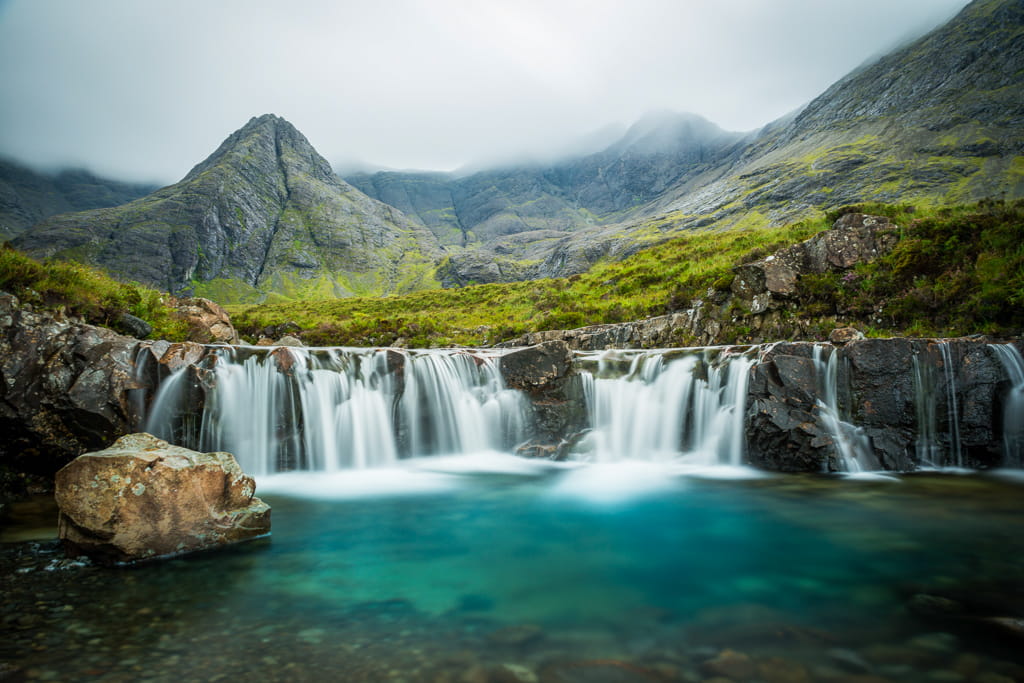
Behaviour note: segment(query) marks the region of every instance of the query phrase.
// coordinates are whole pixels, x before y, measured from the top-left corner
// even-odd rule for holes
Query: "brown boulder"
[[[100,561],[118,563],[148,560],[202,550],[267,535],[270,530],[270,507],[254,495],[255,482],[244,474],[231,453],[203,453],[172,445],[147,433],[125,435],[108,449],[82,455],[57,472],[55,496],[60,509],[59,534],[69,551],[94,557]]]
[[[205,298],[194,297],[183,299],[173,299],[169,302],[176,310],[174,315],[188,324],[188,340],[202,344],[218,343],[233,344],[239,344],[239,338],[237,332],[233,326],[227,313],[221,306]]]

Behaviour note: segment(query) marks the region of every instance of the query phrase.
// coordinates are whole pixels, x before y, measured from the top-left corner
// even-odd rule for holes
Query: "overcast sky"
[[[651,109],[695,112],[730,130],[752,130],[802,105],[864,61],[947,20],[967,3],[961,0],[277,0],[0,0],[0,153],[37,166],[82,165],[115,178],[175,182],[253,115],[275,113],[293,122],[332,164],[360,161],[395,168],[453,169],[465,164],[555,149],[611,123],[629,124]]]

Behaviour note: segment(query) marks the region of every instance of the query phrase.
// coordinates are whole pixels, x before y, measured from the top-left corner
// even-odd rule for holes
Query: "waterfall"
[[[945,382],[947,398],[947,417],[950,435],[950,450],[952,458],[952,464],[958,467],[964,467],[959,425],[959,412],[957,398],[956,373],[952,358],[951,346],[945,342],[938,343],[943,363],[943,371]]]
[[[722,464],[741,465],[744,453],[744,423],[749,373],[753,360],[746,356],[720,353],[718,349],[695,349],[680,353],[609,351],[596,356],[582,356],[580,367],[591,430],[581,448],[585,457],[600,462],[634,459],[662,461],[676,460],[703,465]],[[624,373],[616,365],[622,366],[627,360],[629,364]],[[596,361],[596,372],[588,368]]]
[[[916,349],[912,358],[913,370],[913,383],[915,395],[914,403],[917,428],[917,438],[915,442],[915,450],[918,462],[933,465],[938,464],[941,450],[938,440],[937,416],[934,398],[935,394],[935,379],[932,365],[927,362],[923,363]]]
[[[1005,466],[1019,468],[1024,467],[1024,361],[1019,350],[1013,344],[994,344],[989,346],[1002,363],[1010,382],[1010,388],[1003,405],[1003,462]]]
[[[916,348],[912,360],[913,364],[914,400],[918,433],[914,448],[919,462],[935,466],[965,467],[960,431],[958,392],[956,380],[956,367],[953,361],[951,345],[945,341],[937,340],[928,344],[938,348],[942,366],[942,387],[938,386],[935,362],[923,361]],[[945,401],[948,449],[948,454],[945,458],[939,436],[937,401]]]
[[[528,409],[524,395],[504,387],[497,358],[461,352],[354,349],[307,349],[282,347],[271,350],[227,347],[213,349],[198,367],[188,366],[166,378],[155,395],[146,424],[147,431],[182,445],[204,451],[226,451],[234,453],[245,471],[258,476],[286,470],[324,471],[384,466],[405,457],[509,449],[524,439],[528,425]]]
[[[841,471],[855,473],[882,469],[874,455],[868,437],[860,428],[843,420],[839,409],[838,392],[838,369],[839,355],[833,348],[827,359],[823,358],[825,346],[815,345],[812,358],[814,363],[818,381],[818,397],[817,405],[822,422],[832,438],[839,461]]]

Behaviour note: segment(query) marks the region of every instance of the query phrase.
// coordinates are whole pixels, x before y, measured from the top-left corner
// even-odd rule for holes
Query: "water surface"
[[[388,470],[279,475],[261,479],[258,494],[273,506],[273,537],[222,550],[133,568],[40,568],[67,565],[49,544],[30,552],[25,545],[5,545],[2,659],[31,680],[205,680],[246,675],[258,680],[486,680],[599,681],[698,680],[711,677],[727,649],[743,663],[734,680],[821,680],[871,674],[885,680],[969,680],[985,673],[1013,678],[1024,674],[1024,649],[1006,618],[1024,616],[1024,522],[1020,510],[1022,481],[988,475],[935,473],[868,479],[766,476],[740,468],[697,471],[650,463],[556,466],[496,455],[418,459]]]

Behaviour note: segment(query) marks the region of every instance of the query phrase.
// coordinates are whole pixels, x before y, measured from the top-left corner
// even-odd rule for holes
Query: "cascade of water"
[[[951,345],[941,340],[938,344],[942,358],[947,400],[947,417],[949,428],[951,464],[960,467],[964,467],[959,426],[959,413],[957,397],[956,372],[952,357]]]
[[[833,440],[839,460],[839,465],[842,471],[853,473],[882,469],[872,451],[869,439],[863,430],[842,419],[838,402],[838,353],[833,349],[826,360],[823,356],[826,346],[815,345],[812,356],[818,380],[818,398],[817,406],[823,423]]]
[[[916,421],[918,431],[915,446],[915,450],[918,462],[934,465],[939,464],[941,449],[938,441],[937,416],[934,399],[935,393],[935,379],[932,365],[927,362],[923,362],[916,350],[912,358],[913,368],[913,377],[915,396],[914,400]]]
[[[627,373],[620,377],[609,376],[605,357],[600,358],[597,376],[587,371],[580,371],[592,429],[587,444],[589,457],[601,462],[629,459],[658,460],[682,459],[693,464],[742,464],[744,448],[743,432],[749,370],[753,361],[741,355],[714,358],[714,349],[668,361],[662,352],[645,352],[635,356]]]
[[[1019,468],[1024,467],[1024,358],[1016,347],[1011,344],[994,344],[990,347],[998,357],[1007,373],[1011,387],[1004,401],[1003,418],[1003,437],[1004,455],[1003,462],[1005,466]]]
[[[154,434],[192,448],[233,452],[245,471],[258,475],[293,469],[324,471],[387,465],[402,457],[508,448],[523,440],[528,420],[527,402],[521,393],[504,387],[497,360],[459,352],[405,352],[378,350],[281,348],[271,351],[215,349],[199,371],[188,367],[164,380],[155,397],[146,426]],[[191,376],[203,375],[204,400],[196,412]],[[389,353],[403,356],[399,372],[388,366]]]
[[[964,467],[959,424],[959,405],[957,396],[956,367],[953,361],[951,344],[941,340],[936,340],[928,345],[938,349],[942,372],[942,390],[938,388],[936,358],[923,359],[916,348],[912,359],[914,372],[915,408],[918,432],[915,449],[919,462],[937,466],[944,465],[956,467]],[[944,455],[939,433],[939,415],[937,402],[945,400],[948,448],[948,454]]]

